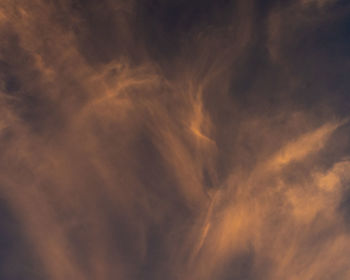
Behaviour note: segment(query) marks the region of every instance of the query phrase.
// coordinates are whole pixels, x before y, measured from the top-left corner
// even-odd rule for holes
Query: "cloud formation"
[[[0,217],[4,220],[0,233],[0,279],[92,280],[141,279],[227,280],[232,279],[350,279],[350,234],[350,176],[348,108],[350,104],[347,79],[350,62],[347,52],[350,42],[346,36],[350,5],[342,1],[198,1],[157,1],[3,0],[0,4],[0,183]]]

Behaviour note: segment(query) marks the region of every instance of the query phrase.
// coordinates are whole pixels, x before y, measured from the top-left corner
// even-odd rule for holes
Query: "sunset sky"
[[[0,280],[349,280],[350,273],[350,1],[341,0],[0,0]]]

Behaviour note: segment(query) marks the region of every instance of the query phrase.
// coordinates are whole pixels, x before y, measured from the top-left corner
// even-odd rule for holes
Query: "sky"
[[[0,280],[335,280],[350,279],[350,88],[350,2],[342,0],[5,0],[0,0]]]

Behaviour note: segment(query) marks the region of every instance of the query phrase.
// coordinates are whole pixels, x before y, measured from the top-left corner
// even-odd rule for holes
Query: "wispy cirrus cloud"
[[[349,215],[348,104],[346,70],[349,65],[345,49],[348,43],[342,36],[348,6],[319,1],[307,2],[211,1],[20,1],[3,1],[0,5],[0,118],[0,215],[5,221],[1,231],[0,276],[5,279],[189,279],[349,279]]]

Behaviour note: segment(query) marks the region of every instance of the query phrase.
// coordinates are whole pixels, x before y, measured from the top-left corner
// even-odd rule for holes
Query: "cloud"
[[[329,34],[340,28],[344,16],[334,4],[329,17],[320,11],[308,20],[305,2],[279,4],[273,1],[233,1],[99,1],[2,1],[0,8],[0,80],[0,192],[6,223],[0,235],[5,237],[0,249],[13,242],[7,236],[15,236],[19,244],[8,249],[11,255],[26,254],[27,258],[0,259],[0,278],[9,279],[69,279],[183,279],[187,280],[236,279],[346,279],[350,276],[347,261],[349,257],[348,161],[347,84],[343,78],[348,62],[344,51],[335,52],[349,43]],[[324,9],[330,6],[316,2]]]

